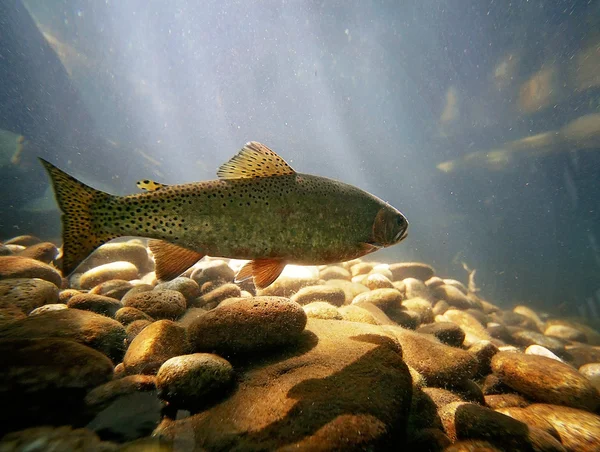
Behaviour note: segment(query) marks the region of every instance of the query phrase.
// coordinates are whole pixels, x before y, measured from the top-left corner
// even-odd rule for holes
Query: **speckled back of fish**
[[[68,275],[93,249],[118,236],[141,236],[151,238],[150,247],[155,256],[157,279],[169,279],[175,277],[205,255],[251,260],[235,278],[240,281],[253,275],[257,287],[265,287],[275,280],[287,263],[316,265],[337,262],[361,256],[400,241],[406,236],[408,223],[401,213],[378,198],[353,186],[322,177],[297,173],[282,159],[265,146],[251,141],[234,157],[219,169],[217,180],[170,186],[143,180],[137,184],[150,192],[121,197],[113,196],[90,188],[48,163],[44,162],[53,180],[57,199],[63,213],[63,269]]]

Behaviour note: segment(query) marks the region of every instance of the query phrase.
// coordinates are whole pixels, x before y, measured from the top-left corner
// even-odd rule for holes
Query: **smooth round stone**
[[[486,328],[488,334],[492,337],[500,340],[506,342],[512,342],[512,337],[510,332],[505,325],[495,322],[488,322]]]
[[[443,343],[455,347],[460,347],[464,341],[465,335],[464,331],[457,325],[451,322],[438,322],[420,326],[417,330],[418,333],[426,334],[430,334],[434,336]]]
[[[364,278],[360,283],[362,284],[371,290],[387,288],[394,288],[393,284],[388,277],[378,273],[371,273]]]
[[[150,316],[144,312],[136,308],[130,307],[121,307],[115,314],[115,320],[119,321],[122,325],[127,325],[137,320],[146,320],[151,322],[155,320]]]
[[[190,276],[198,285],[200,288],[206,281],[212,281],[231,282],[234,280],[235,272],[224,260],[213,260],[211,261],[203,261],[196,264],[194,269]]]
[[[556,354],[564,353],[564,344],[558,339],[543,335],[544,334],[533,331],[525,330],[520,331],[516,331],[511,334],[514,342],[519,345],[524,346],[535,345],[539,345],[544,347]]]
[[[579,368],[579,372],[587,378],[596,389],[600,392],[600,363],[589,363],[584,365]]]
[[[444,300],[438,300],[434,305],[432,309],[434,316],[442,316],[449,308],[450,310],[450,305]]]
[[[135,320],[126,326],[126,343],[131,344],[134,338],[145,328],[153,323],[152,321],[144,319],[138,319],[140,320]]]
[[[470,352],[476,356],[479,362],[477,374],[481,376],[491,373],[491,361],[494,355],[499,352],[498,347],[489,341],[483,340],[472,345],[468,350]]]
[[[227,360],[214,354],[204,353],[195,353],[171,358],[162,364],[156,376],[156,384],[159,397],[180,409],[194,409],[205,404],[207,400],[216,399],[231,385],[234,373],[233,368]]]
[[[13,254],[9,247],[1,243],[0,244],[0,256],[8,256]]]
[[[468,291],[467,287],[461,282],[457,280],[451,279],[444,279],[443,281],[445,285],[448,285],[456,288],[460,290],[463,294],[467,295]]]
[[[90,289],[97,285],[110,280],[116,279],[127,280],[127,281],[137,279],[139,276],[138,268],[132,263],[124,261],[117,261],[92,268],[81,275],[79,281],[79,285],[84,289]]]
[[[394,281],[403,280],[407,278],[414,278],[422,281],[426,281],[434,276],[435,271],[432,267],[426,264],[416,262],[412,263],[397,263],[389,265],[389,269],[392,273],[393,279]]]
[[[127,307],[133,307],[142,311],[155,319],[176,319],[185,313],[187,306],[186,299],[180,292],[172,290],[154,290],[152,291],[142,292],[127,298],[124,304]]]
[[[434,276],[423,282],[431,290],[432,290],[444,284],[444,280],[442,278],[435,276]]]
[[[362,293],[358,295],[352,300],[352,304],[359,306],[364,303],[369,303],[374,305],[385,312],[388,310],[398,308],[402,308],[402,304],[403,298],[401,293],[396,289],[383,288],[385,289],[377,289]]]
[[[529,398],[546,403],[556,404],[594,411],[600,403],[600,396],[596,390],[586,378],[570,366],[552,359],[540,356],[506,352],[500,352],[493,357],[491,365],[493,372],[499,376],[503,383]]]
[[[574,341],[583,343],[587,342],[587,336],[581,331],[572,327],[564,325],[551,325],[543,331],[545,335],[568,341]]]
[[[466,309],[470,308],[472,304],[465,294],[460,290],[453,286],[444,284],[433,289],[433,293],[436,298],[445,300],[450,306],[460,309]]]
[[[102,245],[91,254],[82,265],[82,272],[103,265],[114,262],[131,262],[137,269],[146,270],[150,269],[151,263],[146,247],[139,243],[133,242],[113,242]],[[134,278],[122,278],[125,279],[136,279]]]
[[[345,305],[338,308],[338,312],[342,315],[342,319],[346,321],[365,323],[375,325],[379,324],[373,315],[367,310],[359,306],[353,305]]]
[[[319,280],[309,275],[304,275],[306,276],[298,277],[280,276],[277,280],[268,287],[258,291],[259,296],[289,297],[290,297],[304,287],[319,284]],[[338,280],[329,280],[333,282]]]
[[[109,317],[114,317],[117,311],[122,307],[122,303],[118,300],[110,297],[88,293],[81,293],[83,294],[76,295],[69,299],[67,305],[69,308],[78,309],[94,312]]]
[[[358,294],[363,293],[368,291],[369,289],[362,284],[345,280],[336,279],[326,281],[326,285],[340,289],[344,291],[345,295],[345,299],[344,304],[349,305]]]
[[[0,280],[20,278],[37,278],[51,282],[57,287],[61,287],[62,283],[62,278],[59,272],[51,266],[30,258],[18,256],[0,256]]]
[[[326,320],[342,320],[342,316],[336,307],[326,302],[313,302],[303,306],[304,310],[308,318],[316,318]]]
[[[96,433],[90,429],[86,428],[73,428],[70,426],[64,425],[59,427],[44,426],[40,427],[34,427],[12,432],[5,435],[0,442],[0,450],[5,451],[27,451],[36,452],[44,450],[47,451],[89,451],[108,452],[113,450],[113,443],[101,441]]]
[[[154,290],[174,290],[182,293],[188,302],[192,301],[192,300],[201,295],[200,287],[198,286],[197,282],[190,278],[184,277],[178,277],[173,280],[161,283],[156,286]]]
[[[320,270],[319,274],[319,278],[323,280],[338,279],[342,279],[349,280],[351,279],[351,275],[350,271],[342,267],[338,266],[328,266]]]
[[[197,318],[188,328],[189,338],[194,350],[199,352],[215,350],[222,355],[250,353],[280,346],[296,341],[306,326],[307,318],[306,314],[300,305],[285,298],[277,297],[261,297],[231,299],[223,303],[216,308]]]
[[[525,349],[525,354],[532,355],[542,356],[553,359],[560,362],[563,362],[563,360],[546,348],[536,344],[531,345]]]
[[[291,300],[301,305],[305,305],[317,301],[323,301],[335,306],[342,306],[345,302],[345,293],[341,288],[337,288],[329,285],[316,285],[302,288],[295,294],[291,298]]]
[[[121,299],[121,301],[125,307],[127,304],[127,300],[130,298],[135,296],[140,293],[147,292],[154,290],[154,286],[150,284],[145,284],[143,283],[138,285],[134,285],[130,290],[125,293]]]
[[[75,289],[64,289],[59,292],[59,303],[61,303],[66,304],[70,298],[76,295],[84,293],[80,291]]]
[[[56,259],[59,253],[58,249],[53,243],[47,242],[43,242],[28,247],[17,255],[24,257],[31,258],[42,262],[48,264]]]
[[[351,276],[354,277],[360,275],[364,275],[368,274],[373,268],[375,266],[371,263],[364,262],[360,262],[350,267]]]
[[[545,323],[539,316],[535,311],[527,306],[520,305],[513,308],[513,312],[519,314],[528,318],[532,320],[536,325],[539,331],[544,331]]]
[[[431,304],[428,300],[418,297],[416,298],[412,298],[402,301],[402,305],[408,310],[413,311],[418,313],[421,319],[421,323],[431,323],[434,321],[434,317]]]
[[[141,392],[155,391],[156,387],[156,377],[148,375],[128,375],[118,379],[113,380],[96,387],[86,395],[85,400],[86,406],[95,411],[98,412],[110,405],[114,400],[121,396]]]
[[[129,281],[121,280],[109,280],[93,287],[88,293],[106,296],[119,300],[121,300],[123,297],[133,286]]]
[[[31,235],[21,235],[9,239],[4,242],[5,245],[12,245],[31,246],[41,242],[41,239],[35,236]]]
[[[405,299],[418,298],[422,298],[430,302],[436,301],[435,300],[429,288],[426,286],[424,282],[415,278],[407,278],[402,281],[404,287]]]
[[[445,312],[443,316],[445,319],[454,323],[461,327],[465,333],[465,338],[464,343],[466,346],[470,346],[482,340],[492,341],[492,339],[483,325],[472,315],[467,312],[455,309],[450,309]]]
[[[7,303],[18,308],[26,314],[30,313],[33,310],[44,305],[57,303],[59,299],[59,290],[56,285],[43,279],[16,278],[14,279],[8,279],[0,280],[0,304]]]
[[[485,395],[485,401],[487,406],[495,410],[499,408],[514,407],[518,407],[522,408],[530,405],[530,402],[519,394],[514,394],[511,393],[507,394],[503,394]]]
[[[46,313],[47,312],[68,309],[67,304],[57,303],[55,304],[49,304],[42,306],[39,307],[33,310],[29,313],[29,316],[33,316]]]
[[[195,307],[205,307],[212,308],[217,306],[221,302],[226,299],[240,297],[241,293],[240,287],[232,283],[225,283],[213,289],[201,296],[196,298],[195,299],[192,304]]]
[[[185,329],[169,320],[159,320],[143,328],[132,341],[123,359],[123,363],[127,374],[155,374],[163,363],[172,357],[187,354],[189,345],[186,339],[186,334]]]

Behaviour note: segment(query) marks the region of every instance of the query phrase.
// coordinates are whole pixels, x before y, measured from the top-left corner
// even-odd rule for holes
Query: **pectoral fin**
[[[235,278],[235,282],[240,282],[245,280],[252,276],[254,281],[255,286],[259,289],[264,289],[274,282],[279,276],[285,267],[286,263],[278,259],[259,259],[247,263],[239,270]]]
[[[154,256],[155,262],[155,271],[157,280],[170,280],[175,278],[205,256],[201,253],[191,250],[160,240],[149,240],[148,245]]]

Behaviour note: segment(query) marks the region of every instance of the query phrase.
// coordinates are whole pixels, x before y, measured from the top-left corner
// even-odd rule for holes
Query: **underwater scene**
[[[600,1],[466,1],[188,0],[156,1],[13,0],[0,3],[0,434],[0,451],[486,451],[600,451]]]

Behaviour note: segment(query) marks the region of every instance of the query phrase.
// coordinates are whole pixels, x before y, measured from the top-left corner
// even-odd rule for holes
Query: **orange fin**
[[[138,188],[148,191],[153,191],[158,190],[167,186],[167,184],[164,184],[156,182],[151,180],[146,179],[144,180],[138,181],[136,184]]]
[[[252,141],[247,143],[238,154],[222,165],[217,172],[217,176],[222,179],[231,179],[278,176],[289,175],[295,174],[294,170],[278,155],[266,146],[260,143]]]
[[[263,289],[267,287],[277,279],[283,270],[286,264],[282,260],[276,259],[259,259],[247,263],[239,270],[235,278],[235,282],[240,282],[246,280],[252,275],[256,288]]]
[[[201,253],[187,249],[170,243],[165,241],[152,239],[147,243],[154,256],[155,262],[155,271],[157,280],[170,280],[175,278],[205,256]]]

